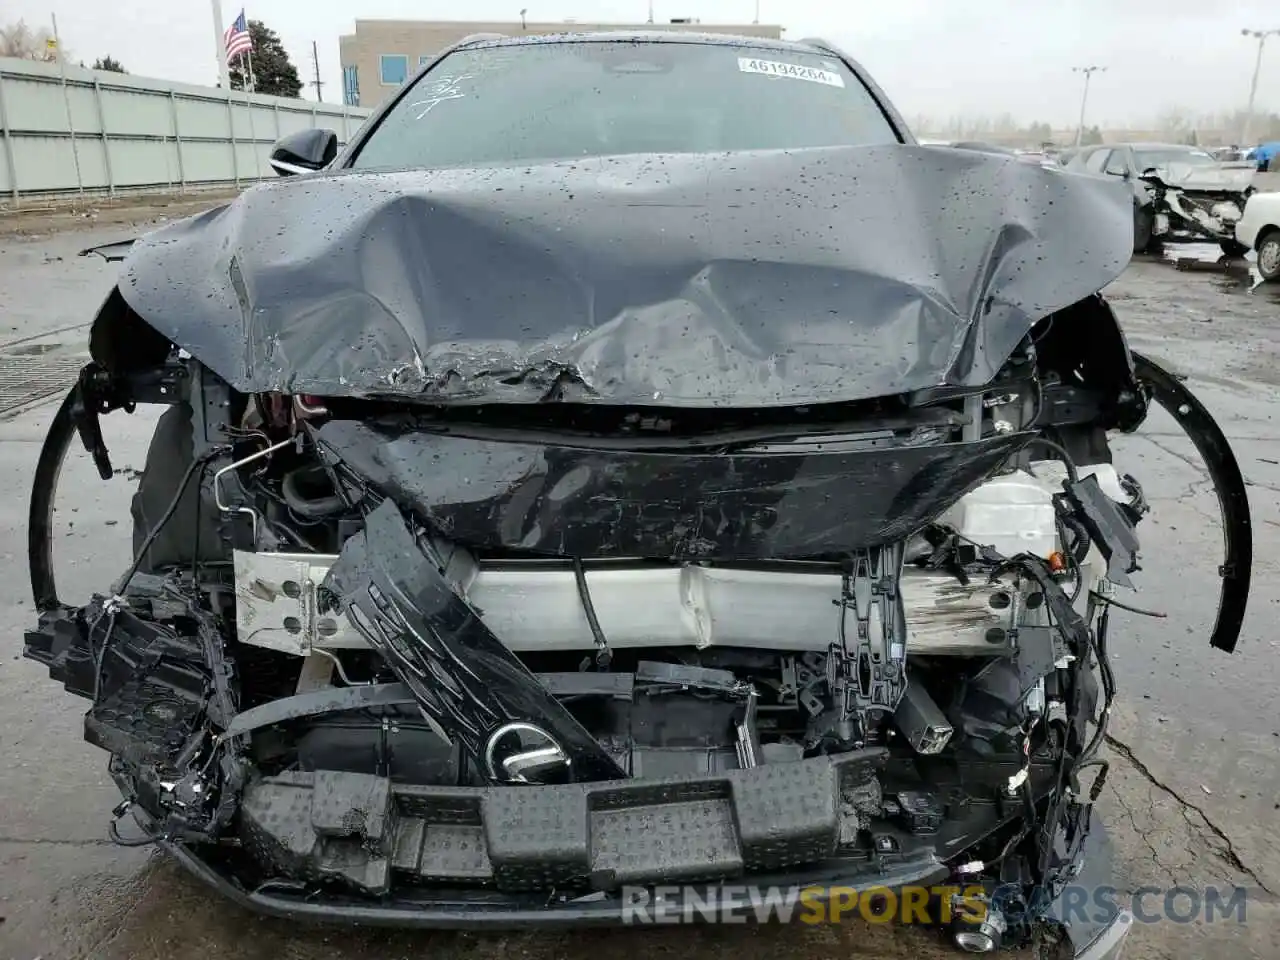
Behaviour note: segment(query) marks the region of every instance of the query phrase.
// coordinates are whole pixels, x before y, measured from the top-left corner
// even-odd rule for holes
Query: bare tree
[[[1028,141],[1035,145],[1039,145],[1049,143],[1053,141],[1053,131],[1050,124],[1043,122],[1033,123],[1026,127],[1023,134]]]
[[[992,118],[987,116],[964,118],[962,136],[968,139],[983,139],[994,132],[994,124]]]
[[[15,23],[0,27],[0,56],[42,61],[52,61],[56,59],[56,55],[51,45],[53,38],[51,32],[45,28],[32,29],[21,19]]]
[[[1193,127],[1193,121],[1188,111],[1180,107],[1174,106],[1165,110],[1157,120],[1157,126],[1162,135],[1176,141],[1183,140]]]
[[[994,120],[993,133],[1003,136],[1009,135],[1015,133],[1018,128],[1018,122],[1011,113],[1006,112],[1001,114]]]

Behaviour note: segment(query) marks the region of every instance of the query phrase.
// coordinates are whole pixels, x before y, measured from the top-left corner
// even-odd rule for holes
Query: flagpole
[[[259,147],[254,128],[254,108],[251,98],[251,92],[256,93],[256,81],[253,75],[251,45],[243,54],[248,72],[248,83],[245,96],[245,102],[249,127],[255,173],[260,178],[262,174],[262,159],[259,152]],[[246,30],[248,24],[246,19]]]
[[[226,53],[225,27],[223,20],[220,0],[211,0],[215,41],[219,71],[220,86],[225,90],[230,90],[230,83],[228,59]]]
[[[245,17],[245,29],[249,36],[249,44],[244,53],[245,61],[248,73],[248,89],[252,92],[256,93],[256,79],[254,75],[252,60],[252,33],[248,19],[243,8],[240,15]]]

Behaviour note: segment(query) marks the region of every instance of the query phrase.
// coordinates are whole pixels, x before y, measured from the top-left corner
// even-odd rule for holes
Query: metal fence
[[[344,144],[371,112],[367,109],[192,86],[67,66],[63,72],[57,64],[0,58],[0,204],[20,205],[24,199],[82,194],[113,196],[130,192],[180,192],[214,186],[236,186],[273,175],[267,163],[271,145],[282,135],[313,127],[330,127]]]

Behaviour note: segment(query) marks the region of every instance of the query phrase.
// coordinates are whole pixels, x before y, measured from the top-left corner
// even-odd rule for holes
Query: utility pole
[[[1105,72],[1108,67],[1091,65],[1086,67],[1072,67],[1073,72],[1083,73],[1085,79],[1081,102],[1078,126],[1075,142],[1075,146],[1079,148],[1082,144],[1088,94],[1092,74],[1099,71]]]
[[[1257,51],[1241,138],[1241,148],[1246,147],[1252,143],[1251,132],[1256,95],[1265,41],[1269,36],[1280,34],[1280,29],[1260,30],[1242,29],[1242,35],[1255,38],[1258,43]]]
[[[648,9],[648,23],[653,25],[654,21],[654,7],[653,0],[649,0]]]
[[[217,54],[217,60],[219,68],[219,82],[222,89],[230,91],[230,82],[226,51],[226,42],[224,33],[226,28],[223,22],[220,0],[211,0],[214,31],[215,47]]]
[[[754,18],[753,23],[757,25],[760,23],[760,0],[756,0],[755,5],[755,14]]]
[[[317,103],[322,101],[321,91],[322,85],[318,61],[318,54],[316,42],[313,39],[313,56],[314,78],[312,84],[316,90]]]

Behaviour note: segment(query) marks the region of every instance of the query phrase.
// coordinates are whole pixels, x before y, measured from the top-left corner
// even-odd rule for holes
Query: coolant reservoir
[[[989,479],[962,498],[940,517],[941,521],[953,527],[963,536],[979,544],[992,547],[1006,558],[1025,552],[1045,559],[1057,549],[1055,513],[1052,501],[1053,487],[1023,470]]]

